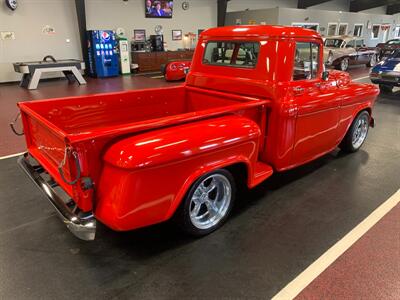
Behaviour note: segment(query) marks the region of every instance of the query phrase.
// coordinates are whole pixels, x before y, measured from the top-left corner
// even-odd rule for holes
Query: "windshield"
[[[395,52],[392,57],[393,58],[400,58],[400,50],[399,50],[395,51]]]
[[[386,44],[391,45],[400,45],[400,39],[398,40],[394,40],[388,41],[388,43]]]
[[[341,39],[326,39],[324,43],[324,46],[329,47],[340,48],[341,44],[342,46],[343,40]]]

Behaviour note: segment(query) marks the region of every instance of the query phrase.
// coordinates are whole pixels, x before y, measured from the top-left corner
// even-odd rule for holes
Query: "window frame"
[[[356,37],[362,37],[364,32],[364,24],[360,23],[355,23],[353,27],[353,36]],[[360,26],[361,28],[360,35],[354,35],[355,30],[356,26]]]
[[[207,49],[208,44],[211,43],[229,43],[240,44],[249,43],[258,44],[259,48],[258,50],[261,51],[261,45],[260,41],[246,40],[209,40],[205,42],[203,55],[201,61],[202,65],[207,66],[228,67],[230,67],[244,69],[248,70],[249,69],[256,69],[259,63],[259,55],[257,55],[257,59],[255,64],[251,66],[252,65],[239,65],[216,63],[205,63],[205,57]]]
[[[323,44],[317,41],[303,40],[299,39],[298,41],[297,39],[293,41],[294,43],[294,50],[293,57],[292,72],[290,81],[297,84],[297,83],[306,82],[312,82],[320,80],[320,76],[324,70],[324,64],[321,59],[321,55],[323,55],[322,47],[321,47]],[[295,60],[297,47],[297,43],[307,43],[309,44],[310,56],[310,71],[311,75],[313,73],[312,54],[312,44],[314,44],[318,46],[318,55],[317,59],[318,63],[318,67],[315,74],[315,77],[311,78],[304,78],[296,80],[294,78],[295,64]]]
[[[333,36],[337,35],[339,24],[336,22],[329,22],[327,28],[327,37],[332,36]],[[329,28],[331,25],[335,25],[336,26],[335,28],[335,32],[333,34],[329,34]]]
[[[381,28],[381,24],[373,24],[371,28],[371,40],[375,40],[379,39],[379,35]],[[374,27],[378,27],[378,30],[377,35],[378,36],[374,37]]]
[[[348,25],[350,24],[346,23],[342,22],[344,23],[339,23],[338,29],[337,33],[338,31],[338,35],[347,35],[348,33],[348,28],[349,26]],[[343,24],[344,25],[346,26],[346,30],[345,30],[344,34],[340,34],[340,28]]]

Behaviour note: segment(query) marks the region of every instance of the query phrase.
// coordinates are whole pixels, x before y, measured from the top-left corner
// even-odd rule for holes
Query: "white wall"
[[[194,0],[188,1],[190,8],[186,11],[182,9],[182,4],[183,0],[174,0],[174,6],[173,17],[170,19],[165,19],[145,18],[145,4],[144,0],[131,0],[124,2],[121,0],[85,0],[86,7],[87,29],[115,29],[119,27],[124,28],[128,39],[132,38],[134,29],[145,29],[147,38],[150,34],[155,34],[154,27],[159,24],[163,26],[164,40],[167,42],[168,50],[173,50],[183,47],[183,41],[172,41],[172,29],[181,29],[183,34],[190,32],[197,34],[198,29],[206,29],[217,25],[217,0]]]
[[[278,7],[282,7],[297,8],[297,0],[229,0],[227,8],[227,12],[242,11],[247,10],[245,9],[253,10],[273,8]]]
[[[247,9],[252,10],[265,9],[278,7],[285,8],[297,8],[298,0],[232,0],[228,2],[227,12],[242,11]],[[350,0],[331,0],[308,8],[316,9],[338,11],[340,10],[345,11],[349,11]]]
[[[21,75],[14,72],[12,64],[14,62],[22,61],[41,60],[45,56],[50,54],[59,59],[72,58],[81,59],[80,42],[74,0],[18,0],[18,9],[15,11],[10,11],[2,0],[0,4],[0,31],[15,31],[15,40],[0,40],[0,82],[15,81],[20,79]],[[52,35],[46,35],[42,33],[42,28],[47,25],[54,26],[56,33]],[[71,39],[68,44],[65,39]]]
[[[361,11],[359,11],[363,13],[374,14],[386,14],[387,6],[382,6],[374,8],[373,8]]]
[[[228,25],[237,25],[236,21],[240,19],[240,24],[249,24],[249,20],[254,21],[258,24],[264,22],[268,25],[274,25],[279,23],[279,19],[278,15],[279,11],[279,8],[271,8],[267,9],[251,10],[246,11],[236,12],[229,12],[226,17],[225,24]]]
[[[316,5],[309,7],[308,9],[328,10],[329,11],[349,11],[350,4],[350,0],[332,0],[334,1],[329,1]]]

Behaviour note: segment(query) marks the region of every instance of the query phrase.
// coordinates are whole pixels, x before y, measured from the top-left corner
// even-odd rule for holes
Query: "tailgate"
[[[51,123],[27,107],[22,104],[19,104],[20,107],[25,136],[28,150],[31,155],[48,173],[51,177],[74,201],[84,212],[92,209],[92,201],[87,201],[89,197],[88,192],[82,190],[80,185],[81,181],[76,179],[82,174],[80,168],[83,155],[77,152],[69,142],[66,134]]]

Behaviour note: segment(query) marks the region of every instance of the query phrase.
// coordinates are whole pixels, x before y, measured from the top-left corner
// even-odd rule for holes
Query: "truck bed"
[[[69,185],[60,176],[57,168],[61,166],[67,180],[75,179],[77,172],[73,158],[69,156],[65,164],[61,164],[67,147],[78,154],[81,176],[88,176],[96,183],[101,166],[101,154],[113,139],[117,139],[140,132],[192,121],[233,113],[247,116],[262,125],[266,100],[185,86],[168,88],[128,91],[114,93],[25,102],[19,102],[29,152],[80,206],[84,210],[90,210],[92,203],[88,200],[91,196],[84,192],[76,185]]]
[[[114,93],[83,96],[39,101],[23,102],[19,103],[21,110],[27,114],[38,119],[44,124],[49,125],[64,137],[68,137],[72,142],[95,137],[126,129],[132,132],[144,129],[188,121],[194,119],[199,119],[233,111],[240,109],[262,105],[264,103],[260,99],[204,90],[197,88],[180,86],[178,87],[130,91]]]

